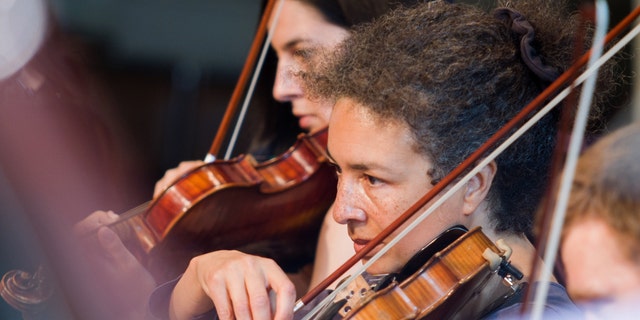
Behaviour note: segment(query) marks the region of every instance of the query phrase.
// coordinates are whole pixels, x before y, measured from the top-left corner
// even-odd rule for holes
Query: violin
[[[523,274],[507,262],[512,252],[510,247],[500,240],[494,243],[477,227],[469,231],[461,226],[455,226],[442,233],[411,258],[400,272],[386,276],[371,290],[362,287],[367,284],[363,281],[346,289],[348,294],[339,293],[334,305],[321,315],[321,318],[332,318],[334,313],[338,313],[345,319],[465,319],[478,318],[487,314],[518,292],[522,286],[518,281],[523,278]]]
[[[326,152],[327,130],[322,130],[312,135],[300,134],[295,144],[283,154],[260,164],[250,155],[242,155],[229,160],[215,159],[224,139],[262,44],[264,56],[269,40],[262,42],[268,19],[275,10],[275,0],[268,0],[249,54],[218,131],[203,165],[189,172],[175,182],[147,206],[141,207],[144,211],[142,215],[136,213],[110,225],[158,282],[163,282],[174,278],[185,270],[191,258],[211,251],[223,249],[237,249],[244,252],[271,258],[287,269],[295,271],[313,260],[319,231],[324,215],[335,198],[337,182],[334,169],[328,165]],[[259,64],[254,73],[253,81],[258,74]]]
[[[334,169],[328,165],[326,153],[327,131],[323,130],[312,135],[302,134],[291,148],[281,155],[259,164],[251,155],[244,155],[228,160],[212,160],[184,175],[155,199],[121,215],[119,220],[109,226],[119,235],[125,244],[159,283],[172,279],[185,270],[190,259],[199,254],[220,249],[235,249],[272,258],[285,268],[295,269],[295,264],[306,264],[313,259],[319,230],[325,214],[335,197],[337,181]],[[51,297],[49,281],[39,272],[33,275],[20,271],[11,272],[4,277],[0,291],[4,299],[11,302],[13,306],[25,312],[39,312]],[[275,4],[275,0],[269,0],[249,57],[255,56],[254,44],[262,42],[266,23]],[[230,104],[235,105],[244,84],[240,84],[246,77],[247,71],[253,62],[248,59]],[[219,133],[208,155],[215,155],[222,137]],[[225,122],[219,129],[228,127]]]
[[[301,134],[295,144],[282,155],[259,164],[249,155],[243,155],[230,160],[217,160],[198,167],[183,176],[150,203],[143,214],[120,220],[110,226],[154,276],[158,280],[168,280],[183,272],[191,258],[200,254],[221,249],[238,249],[245,252],[269,257],[284,265],[294,263],[310,262],[313,258],[319,231],[322,221],[336,194],[337,177],[333,168],[328,165],[326,152],[327,134],[326,128],[312,135]]]
[[[10,305],[17,310],[21,311],[23,319],[44,319],[44,315],[45,311],[44,304],[53,294],[53,288],[46,278],[44,267],[39,267],[37,271],[33,274],[19,270],[11,270],[4,275],[0,281],[0,296]]]

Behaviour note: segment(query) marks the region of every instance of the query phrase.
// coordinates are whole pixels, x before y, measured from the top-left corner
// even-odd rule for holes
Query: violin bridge
[[[360,275],[352,281],[342,290],[338,293],[336,295],[334,302],[342,301],[346,301],[343,305],[338,312],[344,318],[346,314],[354,308],[356,303],[360,301],[365,301],[368,296],[374,293],[374,292],[366,280]]]

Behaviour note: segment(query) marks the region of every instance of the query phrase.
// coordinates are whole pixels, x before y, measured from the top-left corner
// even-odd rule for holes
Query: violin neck
[[[146,265],[147,256],[151,250],[158,242],[156,235],[146,223],[142,216],[143,215],[136,215],[109,226],[110,229],[114,231],[129,250],[143,265]]]

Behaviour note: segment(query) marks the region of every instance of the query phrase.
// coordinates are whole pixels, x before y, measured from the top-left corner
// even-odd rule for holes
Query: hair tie
[[[499,8],[494,10],[494,17],[507,23],[511,30],[521,36],[520,47],[521,56],[528,68],[533,72],[541,79],[552,83],[560,74],[557,69],[544,63],[541,57],[533,46],[535,32],[533,27],[527,19],[519,12],[509,8]]]

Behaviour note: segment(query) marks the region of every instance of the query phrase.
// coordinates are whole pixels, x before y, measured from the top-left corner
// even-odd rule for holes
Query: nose
[[[365,212],[359,204],[361,200],[354,185],[347,182],[340,175],[339,177],[337,187],[337,192],[332,211],[333,217],[335,221],[341,224],[346,224],[350,221],[366,221],[366,216]]]
[[[302,97],[303,93],[302,89],[298,82],[296,78],[295,71],[296,69],[290,64],[278,63],[275,80],[273,87],[273,96],[277,101],[282,102],[290,102],[297,98]]]

